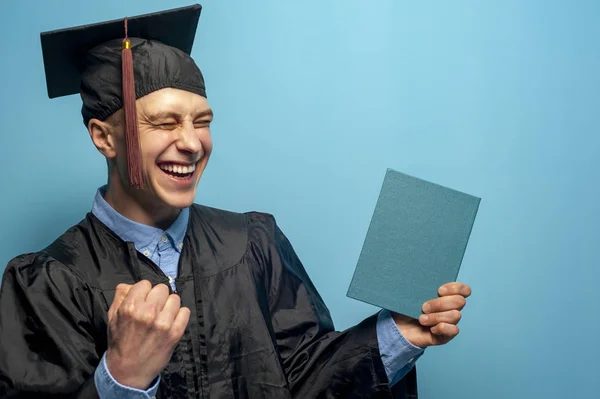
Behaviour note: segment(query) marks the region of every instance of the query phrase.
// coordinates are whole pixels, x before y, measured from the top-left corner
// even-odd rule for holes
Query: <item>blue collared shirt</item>
[[[125,241],[134,243],[137,250],[159,266],[169,279],[173,288],[178,271],[178,262],[187,228],[189,217],[189,208],[183,209],[173,224],[166,230],[138,223],[131,220],[118,213],[107,203],[103,197],[106,185],[97,191],[92,209],[92,213],[118,236]]]
[[[138,251],[146,256],[163,270],[169,279],[173,289],[178,270],[178,263],[189,219],[189,209],[184,209],[173,224],[168,229],[164,230],[134,222],[115,211],[103,198],[107,186],[103,186],[97,191],[91,212],[118,236],[125,241],[132,242]],[[377,334],[381,357],[391,386],[407,374],[414,365],[416,360],[423,354],[424,349],[414,346],[403,337],[396,325],[389,311],[383,310],[378,314],[377,327]],[[116,381],[108,371],[105,353],[95,373],[95,381],[98,392],[101,399],[148,399],[155,396],[160,382],[160,375],[148,390],[141,390],[124,386]]]

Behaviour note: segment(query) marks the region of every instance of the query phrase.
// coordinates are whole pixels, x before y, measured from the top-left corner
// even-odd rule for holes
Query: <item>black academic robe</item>
[[[194,204],[191,209],[189,223],[180,259],[176,290],[191,313],[190,324],[163,373],[157,398],[308,398],[417,398],[416,369],[412,371],[390,390],[379,352],[376,331],[376,314],[344,332],[335,331],[329,311],[308,276],[289,242],[270,215],[259,213],[234,213]],[[8,264],[3,277],[0,296],[0,398],[92,398],[97,396],[93,374],[107,347],[107,314],[118,283],[133,284],[143,279],[169,285],[167,278],[159,268],[136,250],[132,243],[125,243],[94,216],[90,214],[42,251],[17,257]]]

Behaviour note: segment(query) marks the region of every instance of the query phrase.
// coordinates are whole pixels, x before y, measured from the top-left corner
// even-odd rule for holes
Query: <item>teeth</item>
[[[163,164],[158,166],[164,170],[172,173],[185,174],[189,174],[194,172],[195,170],[195,164],[185,166],[169,164]]]

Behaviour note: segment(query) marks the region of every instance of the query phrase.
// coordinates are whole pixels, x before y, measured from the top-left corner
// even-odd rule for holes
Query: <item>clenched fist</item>
[[[169,288],[162,283],[153,288],[150,282],[144,280],[134,285],[121,284],[117,286],[114,300],[108,312],[108,346],[106,360],[108,369],[111,374],[120,384],[130,387],[145,390],[167,365],[174,349],[183,335],[189,320],[190,310],[185,307],[181,307],[180,296],[173,294],[169,295]]]

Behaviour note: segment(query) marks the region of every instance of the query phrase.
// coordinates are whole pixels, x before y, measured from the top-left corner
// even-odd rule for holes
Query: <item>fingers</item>
[[[183,335],[189,321],[190,315],[190,309],[181,306],[181,301],[179,296],[175,294],[169,295],[161,312],[157,316],[154,322],[153,329],[162,335],[166,345],[176,345]]]
[[[181,307],[179,310],[171,328],[171,337],[176,343],[180,340],[183,335],[188,324],[190,318],[190,314],[191,314],[189,309],[185,307]]]
[[[158,330],[164,331],[168,331],[171,329],[175,319],[180,309],[181,301],[179,296],[175,294],[168,295],[168,297],[162,310],[158,315],[155,322],[155,325]]]
[[[129,292],[132,286],[132,285],[122,283],[122,284],[117,285],[114,298],[110,308],[108,312],[108,319],[109,321],[113,318],[116,311],[119,308]]]
[[[146,298],[148,294],[151,290],[152,286],[150,282],[146,280],[143,280],[130,287],[125,297],[118,308],[115,308],[115,314],[117,315],[134,316],[138,310],[143,307]]]
[[[151,291],[152,287],[151,283],[147,280],[143,280],[131,286],[131,287],[126,297],[123,302],[129,302],[133,300],[139,300],[140,298],[144,301],[150,291]]]
[[[132,285],[121,284],[116,288],[115,298],[109,312],[109,320],[117,315],[140,325],[147,331],[153,330],[160,333],[166,334],[173,344],[179,341],[189,321],[190,310],[186,308],[181,308],[181,298],[175,294],[169,295],[169,288],[164,284],[159,284],[153,287],[149,281],[144,280]]]
[[[462,296],[466,298],[470,296],[472,292],[470,286],[462,283],[456,282],[452,282],[443,285],[439,288],[438,293],[441,296],[445,296],[458,295]]]
[[[454,295],[450,296],[446,296],[438,298],[425,302],[422,308],[423,313],[427,314],[443,312],[453,310],[462,310],[466,304],[466,300],[463,296],[459,295]]]
[[[459,327],[455,325],[446,323],[440,323],[430,328],[431,333],[435,335],[440,336],[447,338],[452,338],[458,335],[459,331]]]
[[[429,327],[434,326],[441,323],[452,324],[456,325],[460,320],[462,316],[460,311],[456,309],[451,310],[437,313],[424,314],[419,317],[419,321],[421,325]]]
[[[145,299],[146,304],[156,308],[156,311],[161,312],[169,296],[169,289],[166,284],[158,284],[150,290]]]

